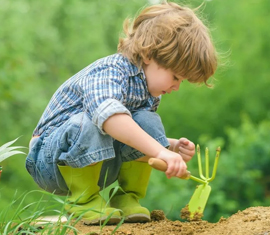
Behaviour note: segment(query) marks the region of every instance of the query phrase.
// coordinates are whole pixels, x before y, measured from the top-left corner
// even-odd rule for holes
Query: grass
[[[65,202],[56,196],[48,193],[44,191],[34,190],[20,195],[22,196],[14,195],[14,196],[10,204],[0,212],[0,234],[4,235],[19,234],[36,234],[37,232],[40,234],[66,234],[71,231],[75,234],[78,234],[78,231],[73,227],[76,225],[76,221],[71,225],[71,217],[68,217],[65,223],[61,224],[61,221],[57,221],[56,223],[44,223],[41,227],[38,223],[40,218],[50,214],[58,215],[60,219],[62,216],[66,216],[63,210],[59,210],[55,209],[61,203]],[[30,204],[25,205],[25,200],[28,195],[33,193],[39,195],[39,200]]]
[[[15,194],[12,199],[10,204],[8,205],[0,211],[0,234],[3,235],[21,234],[25,235],[36,234],[54,234],[61,235],[72,234],[76,235],[81,233],[75,226],[82,218],[84,214],[89,211],[93,211],[95,209],[89,209],[82,212],[80,216],[75,218],[74,214],[67,214],[64,208],[69,202],[67,201],[68,197],[64,200],[60,197],[42,190],[33,190],[19,195]],[[0,163],[11,156],[18,154],[25,154],[24,152],[17,150],[24,147],[20,146],[10,147],[17,139],[16,139],[0,146]],[[26,202],[26,198],[30,196],[30,194],[36,194],[34,198],[39,198],[39,200],[28,204]],[[114,212],[114,210],[108,217],[104,223],[100,223],[100,234]],[[58,218],[56,221],[50,222],[41,219],[49,215]],[[124,222],[124,217],[122,219],[112,232],[113,235]],[[106,206],[109,205],[110,198],[117,192],[119,186],[115,186],[112,194],[108,200]],[[106,190],[102,190],[104,199]],[[107,173],[106,175],[104,185],[105,185],[107,177]],[[66,218],[63,222],[60,218]],[[2,169],[0,165],[0,175]],[[117,208],[115,211],[119,211]],[[71,206],[75,205],[70,204]]]
[[[72,214],[70,215],[66,214],[64,207],[67,201],[53,194],[44,191],[38,190],[32,190],[32,191],[19,195],[15,194],[12,199],[11,203],[5,208],[0,211],[0,235],[15,235],[21,234],[25,235],[36,234],[54,234],[61,235],[72,234],[76,235],[81,233],[76,227],[76,224],[82,219],[83,215],[86,211],[76,218]],[[25,205],[25,199],[31,194],[36,194],[35,196],[40,198],[38,201]],[[57,221],[51,222],[44,222],[41,224],[38,222],[42,222],[42,217],[45,217],[49,215],[53,215],[59,218]],[[111,214],[106,221],[99,226],[100,234],[102,234],[102,231],[109,219]],[[123,218],[111,233],[114,234],[124,221]],[[67,218],[63,223],[60,218]]]

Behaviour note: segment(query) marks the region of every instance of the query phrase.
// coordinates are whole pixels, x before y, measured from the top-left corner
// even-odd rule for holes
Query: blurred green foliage
[[[246,207],[262,205],[269,206],[270,180],[268,171],[270,152],[270,101],[269,96],[270,76],[270,33],[268,23],[270,4],[268,0],[248,0],[244,1],[226,0],[209,0],[201,7],[201,12],[212,32],[213,39],[220,54],[221,62],[226,64],[219,68],[215,76],[215,86],[212,90],[204,86],[198,87],[185,82],[181,86],[179,92],[163,96],[158,112],[161,116],[168,136],[178,138],[184,136],[201,145],[202,151],[207,145],[213,157],[216,147],[221,146],[222,150],[216,178],[211,184],[212,190],[205,212],[205,220],[216,221],[222,216],[226,217]],[[105,0],[101,1],[71,0],[62,1],[58,0],[37,1],[27,0],[0,0],[0,115],[0,145],[5,143],[19,136],[18,145],[27,146],[34,128],[51,96],[61,83],[88,64],[99,58],[116,52],[119,34],[122,30],[122,22],[127,17],[133,17],[136,12],[147,4],[147,0]],[[176,179],[167,179],[162,172],[153,171],[146,198],[141,202],[150,209],[163,209],[170,220],[179,219],[180,210],[187,204],[196,186],[195,182]],[[9,203],[15,192],[20,193],[38,188],[25,170],[24,164],[25,156],[18,155],[2,162],[3,170],[0,186],[0,208]],[[196,156],[189,164],[189,168],[194,175],[198,174]],[[193,8],[198,6],[204,1],[194,0],[184,1]],[[37,199],[32,194],[24,202],[28,204]]]

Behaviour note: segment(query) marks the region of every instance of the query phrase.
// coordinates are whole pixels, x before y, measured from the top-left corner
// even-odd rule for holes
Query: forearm
[[[125,114],[115,114],[106,120],[103,125],[103,130],[108,134],[117,140],[136,149],[149,157],[157,157],[162,150],[166,150],[162,145],[144,131],[129,115]]]
[[[169,150],[164,147],[158,142],[144,131],[129,115],[125,114],[115,114],[106,120],[103,125],[103,130],[108,134],[117,140],[121,142],[134,148],[143,153],[148,157],[158,158],[166,162],[167,166],[166,174],[169,179],[173,176],[182,177],[180,176],[186,175],[187,166],[180,154]],[[173,145],[174,139],[170,139]],[[174,145],[173,148],[174,148],[178,145]]]

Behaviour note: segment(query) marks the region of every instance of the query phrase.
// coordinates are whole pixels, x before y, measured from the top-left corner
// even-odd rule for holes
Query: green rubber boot
[[[110,207],[106,207],[106,203],[104,199],[99,195],[100,188],[98,185],[99,176],[102,165],[102,161],[94,165],[81,168],[73,168],[69,166],[58,166],[59,169],[69,189],[71,195],[67,198],[69,203],[65,205],[65,210],[70,214],[74,214],[76,218],[82,215],[82,220],[85,224],[92,225],[96,225],[104,222],[109,217],[107,224],[115,224],[120,222],[121,216],[119,210]]]
[[[112,197],[110,201],[110,206],[117,208],[123,211],[125,222],[133,223],[140,222],[150,222],[150,213],[148,209],[140,205],[139,200],[140,199],[145,197],[148,184],[152,168],[146,163],[137,161],[132,161],[130,162],[125,162],[123,163],[118,177],[118,181],[119,185],[123,190],[119,189]],[[113,188],[110,193],[112,195]]]

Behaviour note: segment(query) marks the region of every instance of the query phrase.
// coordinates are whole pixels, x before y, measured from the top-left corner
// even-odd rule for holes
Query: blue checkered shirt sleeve
[[[96,70],[91,73],[80,81],[81,86],[84,88],[83,101],[84,99],[83,105],[93,123],[99,128],[102,133],[104,133],[102,129],[103,123],[111,116],[117,113],[123,113],[127,114],[131,116],[130,112],[125,106],[125,79],[123,79],[126,75],[122,73],[118,67],[114,66],[112,66],[105,68],[100,68],[97,72]]]

